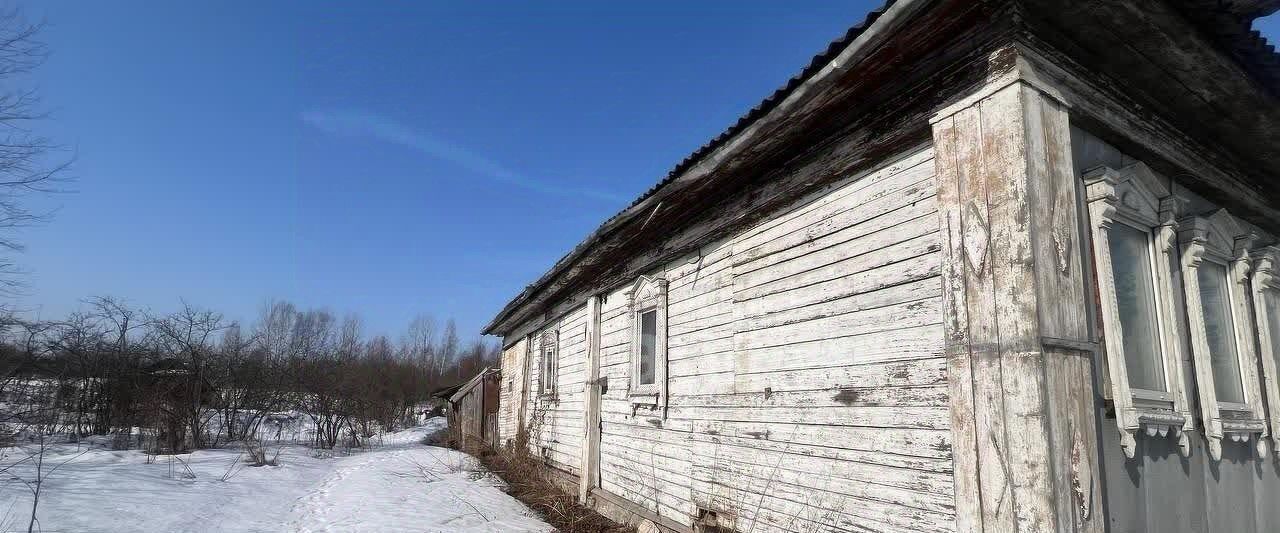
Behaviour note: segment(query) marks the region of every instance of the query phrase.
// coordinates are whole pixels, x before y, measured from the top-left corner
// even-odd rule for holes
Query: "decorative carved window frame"
[[[1182,247],[1182,265],[1194,365],[1202,419],[1211,457],[1215,460],[1221,460],[1223,438],[1228,438],[1234,442],[1247,442],[1254,438],[1256,452],[1261,457],[1266,455],[1266,445],[1263,436],[1266,432],[1265,416],[1256,368],[1254,321],[1250,313],[1248,287],[1250,267],[1250,249],[1258,236],[1246,230],[1223,208],[1210,214],[1183,219],[1180,223],[1179,239]],[[1200,293],[1199,268],[1207,260],[1227,267],[1231,318],[1233,323],[1244,404],[1229,404],[1218,401]]]
[[[1280,455],[1280,369],[1277,364],[1280,359],[1280,338],[1272,338],[1269,324],[1273,321],[1280,321],[1280,316],[1271,316],[1265,300],[1269,296],[1280,298],[1280,246],[1273,245],[1253,251],[1253,272],[1251,285],[1256,321],[1255,325],[1259,340],[1261,364],[1263,373],[1263,391],[1269,408],[1268,419],[1270,424],[1269,433],[1273,442],[1272,449]]]
[[[1180,296],[1182,291],[1173,266],[1177,260],[1177,219],[1180,202],[1172,193],[1167,182],[1157,176],[1144,164],[1139,163],[1120,170],[1104,167],[1095,168],[1084,174],[1095,258],[1105,355],[1104,389],[1113,403],[1123,451],[1129,459],[1136,455],[1136,438],[1144,431],[1150,437],[1171,435],[1177,438],[1182,456],[1190,454],[1189,431],[1196,429],[1184,377],[1183,326]],[[1113,274],[1110,240],[1111,229],[1118,223],[1146,233],[1151,257],[1152,285],[1156,298],[1160,362],[1164,372],[1165,391],[1149,391],[1132,387],[1128,374]]]
[[[632,332],[630,354],[631,365],[629,397],[632,405],[644,405],[665,409],[667,402],[667,367],[668,283],[666,279],[659,277],[640,276],[626,292],[628,298],[631,328]],[[642,314],[651,311],[656,311],[655,352],[655,377],[653,384],[640,384],[641,322]]]
[[[539,398],[553,402],[557,397],[558,374],[559,366],[558,358],[559,352],[559,329],[550,328],[543,331],[539,336],[538,358],[539,368]]]

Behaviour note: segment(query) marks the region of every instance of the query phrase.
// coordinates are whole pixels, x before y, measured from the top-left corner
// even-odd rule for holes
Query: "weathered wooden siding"
[[[625,287],[604,295],[601,313],[601,374],[606,383],[601,403],[600,487],[670,521],[689,526],[702,509],[715,511],[724,523],[743,531],[951,531],[954,514],[948,402],[940,310],[939,243],[932,150],[922,149],[874,170],[828,186],[748,230],[703,246],[699,252],[651,273],[668,279],[669,407],[666,414],[632,406],[628,396],[631,326]],[[566,429],[556,431],[553,458],[573,465],[579,451],[581,393],[579,336],[583,311],[574,311],[557,323],[573,325],[561,352],[561,401],[549,415]]]
[[[1253,455],[1252,445],[1224,444],[1222,461],[1211,459],[1202,432],[1192,433],[1190,458],[1181,457],[1174,439],[1138,438],[1136,458],[1127,460],[1122,450],[1113,415],[1104,407],[1099,409],[1105,495],[1111,533],[1143,533],[1150,532],[1195,533],[1280,531],[1280,462],[1272,456],[1260,460]],[[1101,165],[1120,168],[1138,162],[1083,130],[1073,128],[1072,139],[1076,169],[1083,171]],[[1192,389],[1191,400],[1197,401],[1190,346],[1184,349],[1184,380]]]
[[[732,244],[733,395],[689,398],[696,434],[706,435],[707,453],[697,455],[696,492],[712,504],[728,505],[741,524],[756,530],[811,530],[817,525],[883,531],[950,531],[953,514],[948,403],[941,327],[938,223],[932,151],[927,149],[811,197],[796,208],[739,235]]]
[[[525,398],[527,364],[526,355],[529,348],[527,339],[521,338],[503,350],[500,362],[501,383],[498,418],[498,442],[504,445],[517,437],[522,403]]]
[[[578,475],[581,467],[581,449],[583,442],[584,373],[586,346],[586,308],[580,307],[540,328],[533,341],[533,360],[530,369],[530,393],[526,410],[530,437],[529,445],[546,459],[552,467],[572,475]],[[555,394],[550,396],[542,394],[541,373],[537,371],[541,364],[543,331],[559,331]],[[553,335],[546,338],[557,338]]]

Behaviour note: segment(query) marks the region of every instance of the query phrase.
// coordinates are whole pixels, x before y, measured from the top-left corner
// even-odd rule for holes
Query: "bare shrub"
[[[541,422],[540,410],[535,410],[530,428],[522,428],[509,447],[498,449],[477,445],[471,446],[467,451],[480,460],[481,464],[505,482],[507,492],[528,506],[559,531],[566,533],[635,533],[634,528],[613,522],[593,510],[579,504],[576,495],[564,490],[553,480],[543,459],[530,451],[531,436],[539,433]]]
[[[170,479],[178,479],[193,480],[198,477],[186,461],[175,455],[168,455],[168,474]]]
[[[245,441],[245,453],[247,457],[245,462],[254,467],[269,466],[278,466],[278,458],[281,450],[278,448],[273,454],[261,443],[255,440]]]

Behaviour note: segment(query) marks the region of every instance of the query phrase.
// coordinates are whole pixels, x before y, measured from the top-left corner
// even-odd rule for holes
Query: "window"
[[[1238,443],[1254,441],[1258,455],[1266,455],[1266,445],[1261,436],[1267,431],[1261,390],[1256,372],[1255,333],[1245,285],[1249,280],[1251,248],[1257,236],[1224,209],[1205,216],[1191,217],[1180,222],[1179,238],[1182,245],[1182,263],[1193,358],[1202,418],[1211,458],[1221,460],[1223,439]]]
[[[1138,436],[1175,436],[1183,455],[1189,454],[1190,442],[1186,432],[1195,428],[1183,380],[1180,305],[1177,297],[1182,292],[1174,275],[1177,205],[1167,182],[1140,163],[1120,170],[1102,167],[1085,172],[1097,278],[1100,328],[1105,359],[1104,393],[1112,401],[1125,455],[1135,457]]]
[[[1110,246],[1118,315],[1125,359],[1131,387],[1155,391],[1165,391],[1165,377],[1160,352],[1159,327],[1155,297],[1153,265],[1151,254],[1151,238],[1149,233],[1124,224],[1115,224],[1110,231]]]
[[[558,376],[558,354],[559,330],[547,330],[542,333],[540,341],[540,355],[539,378],[540,395],[550,397],[555,396]]]
[[[667,284],[666,279],[641,276],[629,290],[629,305],[632,321],[632,325],[630,397],[633,404],[665,410],[667,397]]]
[[[641,331],[639,385],[653,385],[655,381],[656,338],[657,310],[649,310],[639,314]]]
[[[1238,404],[1244,403],[1239,361],[1235,340],[1235,327],[1231,314],[1230,295],[1228,291],[1228,280],[1226,267],[1213,262],[1204,262],[1198,270],[1200,295],[1205,330],[1213,374],[1217,401]]]
[[[1251,284],[1259,342],[1262,373],[1263,390],[1268,406],[1272,406],[1268,413],[1273,450],[1280,455],[1280,246],[1271,246],[1254,251],[1253,279]]]

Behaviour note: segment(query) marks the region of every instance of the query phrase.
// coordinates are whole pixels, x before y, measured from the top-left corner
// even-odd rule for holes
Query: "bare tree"
[[[443,365],[450,364],[457,358],[460,347],[460,341],[457,333],[456,322],[451,318],[447,321],[444,335],[439,350],[439,354],[441,366],[441,370],[443,370]]]
[[[115,350],[121,352],[128,351],[130,336],[134,331],[142,328],[145,324],[141,312],[130,307],[120,299],[109,297],[99,296],[88,299],[88,302],[92,309],[90,313],[100,321],[106,324],[114,338],[113,342]]]
[[[68,374],[69,366],[65,365],[48,365],[43,368],[45,379],[23,379],[16,373],[6,378],[3,396],[6,400],[6,407],[3,411],[4,440],[13,444],[0,449],[0,473],[6,481],[20,483],[30,491],[32,496],[28,526],[28,533],[37,530],[37,516],[45,482],[57,469],[79,456],[79,454],[53,465],[46,463],[46,456],[50,446],[55,443],[54,435],[68,431],[65,416],[67,407],[75,406],[75,381]],[[92,344],[94,326],[81,315],[59,324],[27,323],[24,339],[24,360],[17,368],[30,372],[37,357],[46,357],[62,346],[74,346],[79,349]]]
[[[45,482],[61,467],[87,453],[88,449],[54,464],[47,464],[46,459],[50,446],[55,443],[54,436],[59,426],[59,412],[56,401],[53,406],[46,406],[30,410],[25,421],[29,440],[20,443],[14,448],[18,455],[15,460],[3,467],[3,471],[8,475],[8,480],[19,482],[31,492],[32,500],[27,532],[37,531],[39,522],[37,515]]]
[[[257,340],[243,336],[239,324],[233,324],[224,331],[222,339],[213,355],[213,359],[208,374],[214,400],[213,408],[220,413],[221,431],[228,441],[252,438],[264,417],[279,404],[280,392],[275,386],[269,360],[263,350],[254,348]]]
[[[270,357],[276,358],[287,357],[290,353],[291,340],[297,316],[297,309],[292,303],[272,300],[267,302],[264,306],[256,328],[255,336],[262,347]]]
[[[417,315],[410,323],[405,334],[401,337],[401,349],[405,357],[417,361],[425,367],[429,368],[438,366],[435,360],[436,355],[436,322],[430,315]]]
[[[57,322],[0,321],[0,404],[15,387],[52,382],[52,388],[0,410],[0,426],[25,427],[23,412],[13,406],[45,405],[50,397],[61,414],[49,423],[59,424],[56,433],[74,439],[84,435],[114,433],[113,447],[129,448],[136,430],[138,445],[153,453],[183,452],[191,447],[217,446],[224,439],[254,445],[262,421],[290,419],[293,411],[310,418],[316,430],[313,442],[319,448],[331,448],[343,441],[357,446],[378,434],[412,422],[414,412],[439,388],[464,381],[494,360],[497,346],[479,341],[462,344],[451,320],[438,340],[433,321],[417,318],[395,347],[385,335],[365,338],[360,317],[350,314],[339,320],[326,310],[300,310],[286,302],[268,302],[257,322],[246,329],[226,321],[219,313],[184,303],[178,311],[163,316],[129,306],[118,299],[102,297],[86,300],[86,309]]]
[[[165,317],[152,319],[153,328],[158,332],[158,339],[163,350],[173,356],[159,362],[151,373],[155,382],[164,384],[155,390],[164,395],[156,399],[161,407],[169,410],[167,426],[171,450],[185,445],[181,438],[185,429],[190,428],[192,444],[198,448],[203,446],[208,421],[205,408],[212,400],[213,390],[210,379],[214,335],[230,326],[220,313],[195,307],[184,301],[180,310]]]
[[[89,420],[85,417],[96,394],[95,377],[102,369],[98,367],[102,361],[100,355],[104,342],[104,332],[93,315],[88,313],[73,313],[65,321],[55,324],[55,333],[47,342],[51,350],[57,354],[55,371],[60,379],[75,384],[65,390],[60,390],[60,401],[65,403],[64,408],[72,417],[71,439],[76,440],[88,433]]]
[[[359,353],[362,335],[363,326],[363,322],[359,316],[355,314],[347,314],[344,318],[340,330],[337,348],[338,352],[342,358],[349,358],[354,356]]]
[[[34,193],[48,193],[57,190],[57,185],[65,180],[72,159],[58,157],[63,148],[33,131],[33,125],[48,116],[39,109],[39,97],[33,89],[21,88],[22,78],[41,65],[47,56],[47,48],[37,37],[44,24],[30,23],[19,8],[11,7],[0,12],[0,82],[5,88],[0,94],[0,252],[11,254],[24,249],[16,235],[16,230],[44,220],[48,214],[32,211],[28,206],[28,196]],[[15,260],[0,257],[0,292],[11,294],[21,286]]]
[[[351,413],[343,407],[347,399],[341,386],[347,363],[359,355],[352,351],[360,348],[359,342],[350,342],[352,333],[358,330],[358,320],[349,320],[339,329],[332,314],[323,310],[310,310],[299,313],[294,329],[293,348],[289,372],[293,377],[299,393],[299,405],[311,419],[315,427],[315,443],[319,448],[330,449],[336,445]]]

